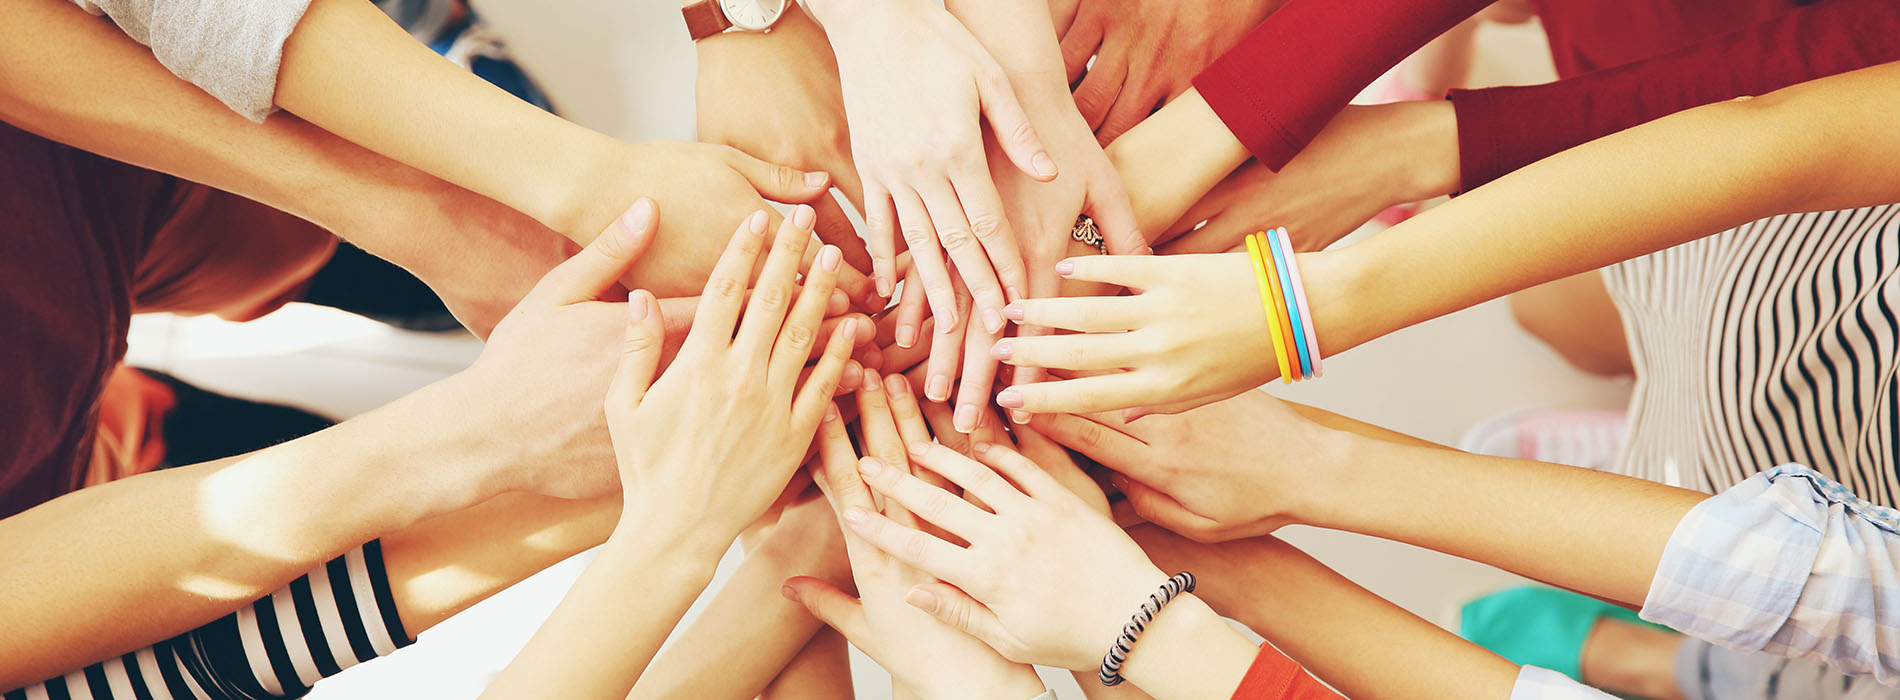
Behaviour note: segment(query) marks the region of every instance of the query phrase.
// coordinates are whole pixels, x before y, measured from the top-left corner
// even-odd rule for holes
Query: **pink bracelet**
[[[1314,330],[1313,317],[1307,301],[1302,277],[1286,229],[1282,226],[1274,232],[1286,253],[1286,265],[1289,271],[1290,280],[1301,319],[1302,326],[1312,367],[1312,379],[1323,376],[1320,350]]]

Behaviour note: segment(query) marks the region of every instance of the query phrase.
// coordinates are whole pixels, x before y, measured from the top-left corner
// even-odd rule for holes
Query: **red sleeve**
[[[1344,700],[1343,696],[1331,690],[1306,673],[1301,666],[1282,654],[1270,644],[1262,644],[1259,653],[1230,700]]]
[[[1196,77],[1194,86],[1232,132],[1260,162],[1276,172],[1297,153],[1365,86],[1417,49],[1490,4],[1493,0],[1291,0],[1274,12],[1235,47]]]
[[[1759,95],[1797,83],[1900,59],[1900,4],[1889,0],[1831,0],[1794,10],[1747,29],[1724,35],[1654,58],[1542,85],[1452,91],[1460,149],[1462,189],[1467,191],[1554,153],[1678,111],[1746,95]]]

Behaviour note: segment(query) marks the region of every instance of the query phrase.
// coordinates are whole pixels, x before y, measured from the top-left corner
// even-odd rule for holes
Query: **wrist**
[[[1382,335],[1386,322],[1376,314],[1390,305],[1378,303],[1372,288],[1377,282],[1371,272],[1374,266],[1367,263],[1365,254],[1372,246],[1356,245],[1334,250],[1298,254],[1298,262],[1318,345],[1323,356],[1331,357]]]
[[[1228,697],[1238,686],[1258,649],[1193,593],[1180,595],[1155,616],[1129,654],[1121,669],[1122,676],[1154,697]]]
[[[959,674],[960,680],[958,686],[915,690],[911,690],[910,695],[920,700],[964,700],[968,698],[981,698],[1035,700],[1046,692],[1047,688],[1031,667],[1009,662],[998,657],[994,664],[986,664],[984,669],[967,669]]]
[[[712,522],[705,518],[682,512],[672,503],[663,502],[656,494],[645,494],[641,497],[628,498],[608,543],[621,540],[627,546],[636,547],[648,552],[663,554],[680,560],[707,561],[714,566],[737,538],[743,526]]]
[[[1401,178],[1393,184],[1396,191],[1405,195],[1401,202],[1413,202],[1452,194],[1461,187],[1460,156],[1455,111],[1451,102],[1446,100],[1433,100],[1394,104],[1398,124],[1385,132],[1398,141],[1389,147],[1388,153],[1404,154],[1403,166],[1396,169]]]

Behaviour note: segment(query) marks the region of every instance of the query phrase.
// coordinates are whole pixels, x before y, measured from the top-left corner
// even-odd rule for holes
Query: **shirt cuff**
[[[1790,618],[1806,586],[1822,542],[1828,513],[1827,503],[1810,484],[1833,483],[1800,465],[1789,464],[1763,472],[1697,505],[1680,521],[1667,544],[1641,611],[1642,618],[1724,646],[1751,651],[1761,651]]]
[[[1045,690],[1045,692],[1031,700],[1057,700],[1057,696],[1053,690]]]
[[[1534,666],[1523,666],[1512,689],[1510,700],[1614,700],[1612,696],[1577,682],[1561,673]]]

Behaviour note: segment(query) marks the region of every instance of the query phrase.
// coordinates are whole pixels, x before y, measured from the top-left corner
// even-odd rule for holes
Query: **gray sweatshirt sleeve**
[[[96,15],[106,15],[135,40],[151,47],[158,60],[175,74],[201,88],[251,121],[262,121],[274,108],[274,92],[285,43],[308,7],[310,0],[74,0],[79,6]]]

